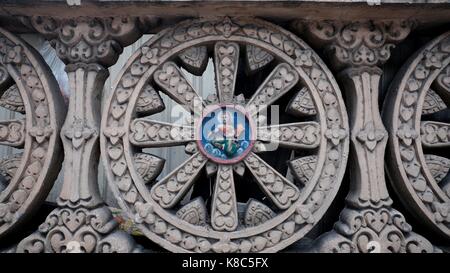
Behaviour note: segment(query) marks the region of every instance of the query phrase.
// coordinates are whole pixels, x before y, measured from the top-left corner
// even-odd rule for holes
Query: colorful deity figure
[[[242,134],[245,130],[244,126],[240,123],[234,124],[233,118],[230,112],[226,111],[222,111],[217,115],[218,123],[213,131],[209,132],[208,137],[210,139],[210,143],[215,147],[223,151],[227,157],[231,158],[235,156],[237,152],[240,147],[240,141]]]

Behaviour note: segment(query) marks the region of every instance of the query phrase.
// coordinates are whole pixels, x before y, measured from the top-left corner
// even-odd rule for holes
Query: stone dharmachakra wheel
[[[103,161],[111,187],[122,208],[135,218],[142,232],[149,238],[170,251],[181,252],[274,252],[284,248],[301,238],[321,219],[337,193],[345,170],[348,155],[349,137],[347,116],[339,88],[331,73],[316,53],[299,38],[275,25],[256,19],[217,18],[186,21],[164,30],[143,45],[129,60],[121,72],[102,116],[101,148]],[[145,148],[182,146],[190,157],[160,180],[156,180],[164,165],[164,160],[141,150]],[[193,118],[185,124],[175,124],[152,120],[147,117],[162,111],[166,108],[158,92],[163,93],[191,113]],[[211,56],[214,64],[216,87],[215,93],[204,99],[193,89],[181,68],[201,77]],[[289,117],[289,123],[261,125],[259,118],[267,106],[286,99],[286,106],[280,115]],[[292,155],[288,161],[289,170],[279,170],[263,158],[268,144],[273,144]],[[256,185],[264,197],[239,200],[236,195],[242,187],[237,180]],[[211,187],[210,196],[196,196],[189,190],[203,179],[210,179]],[[260,75],[260,82],[253,92],[243,84],[255,75]]]
[[[62,160],[62,151],[59,137],[59,133],[65,114],[64,104],[59,87],[49,68],[40,55],[34,49],[19,38],[0,28],[0,106],[17,113],[20,118],[0,122],[0,145],[17,148],[9,157],[0,160],[0,238],[11,232],[27,219],[28,219],[44,200],[51,188],[59,172]]]
[[[430,42],[417,52],[404,66],[391,86],[384,109],[384,119],[391,134],[388,146],[390,159],[392,158],[392,164],[388,164],[389,175],[396,190],[406,205],[417,218],[446,239],[450,240],[450,108],[450,31]]]

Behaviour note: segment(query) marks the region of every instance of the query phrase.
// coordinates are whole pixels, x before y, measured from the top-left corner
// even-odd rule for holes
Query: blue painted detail
[[[232,107],[223,106],[211,112],[202,119],[201,144],[206,152],[211,156],[220,160],[229,160],[237,158],[248,152],[247,150],[251,148],[250,146],[252,134],[248,118],[240,111]]]

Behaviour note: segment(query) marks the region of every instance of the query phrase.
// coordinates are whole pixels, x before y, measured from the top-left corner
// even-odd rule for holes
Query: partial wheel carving
[[[14,120],[0,121],[0,144],[16,148],[21,150],[13,153],[9,158],[0,159],[0,239],[30,217],[47,195],[60,169],[62,153],[59,143],[59,132],[65,112],[62,108],[64,104],[55,79],[45,62],[36,51],[20,39],[0,28],[0,106],[18,113],[19,118]]]
[[[389,151],[392,162],[387,164],[391,180],[399,194],[400,198],[418,219],[443,236],[450,239],[450,111],[450,32],[447,32],[429,43],[412,57],[399,73],[396,80],[391,86],[389,96],[386,100],[386,106],[384,110],[384,116],[391,134],[389,142]]]
[[[251,19],[218,18],[211,20],[189,20],[162,31],[141,47],[130,59],[121,74],[103,114],[101,142],[105,167],[112,188],[122,208],[133,215],[144,235],[169,250],[179,252],[274,252],[284,248],[304,236],[321,218],[335,197],[345,170],[348,153],[348,121],[339,89],[332,75],[323,62],[304,42],[292,34],[267,22]],[[190,157],[165,177],[156,179],[164,166],[164,159],[142,152],[143,148],[166,147],[183,145]],[[193,117],[184,124],[174,124],[153,120],[146,116],[165,110],[159,92],[163,93],[186,109]],[[206,100],[197,93],[187,79],[182,69],[196,75],[203,75],[210,57],[214,64],[216,90]],[[261,125],[261,113],[269,106],[276,103],[281,105],[280,123]],[[273,143],[279,148],[271,153],[267,148]],[[253,89],[248,81],[255,82],[258,87]],[[203,187],[203,191],[195,191],[196,187]]]

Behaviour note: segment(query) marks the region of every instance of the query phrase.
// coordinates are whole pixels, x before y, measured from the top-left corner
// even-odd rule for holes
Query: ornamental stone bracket
[[[421,236],[414,233],[402,214],[391,207],[392,201],[387,190],[384,169],[384,157],[388,134],[381,119],[378,103],[379,84],[382,73],[381,65],[389,59],[391,49],[408,35],[412,26],[411,22],[401,21],[380,22],[364,21],[349,22],[318,21],[314,22],[297,22],[293,25],[299,31],[303,32],[313,44],[323,46],[324,50],[336,72],[346,94],[351,134],[351,148],[349,164],[350,176],[350,190],[346,199],[346,205],[332,231],[325,233],[316,240],[311,251],[324,252],[431,252],[441,251]]]
[[[108,208],[104,205],[99,193],[97,183],[97,165],[99,158],[100,105],[99,96],[108,75],[107,67],[115,63],[123,47],[130,44],[140,37],[141,33],[137,19],[125,17],[103,18],[94,18],[56,19],[44,17],[30,17],[29,23],[49,40],[55,49],[59,58],[65,62],[71,91],[67,116],[61,131],[61,138],[63,143],[65,155],[64,164],[64,179],[62,189],[57,201],[58,208],[51,212],[44,223],[40,225],[39,230],[21,241],[17,247],[17,252],[131,252],[139,250],[130,235],[118,230],[118,225]]]

